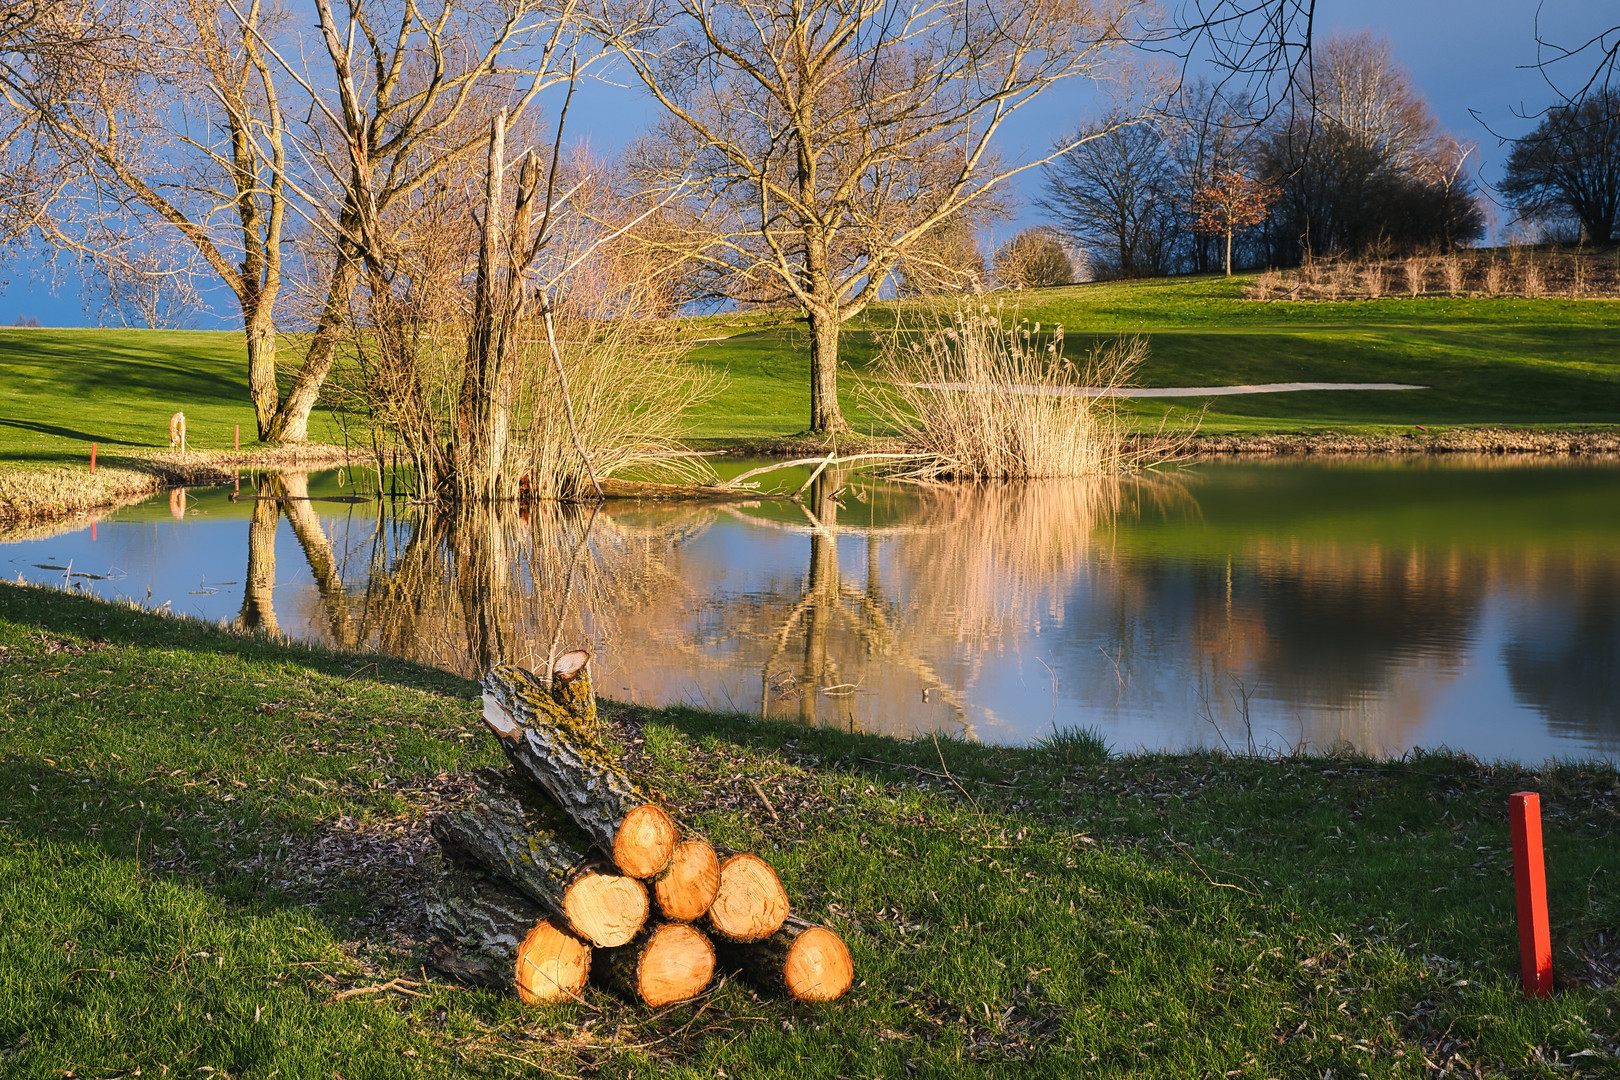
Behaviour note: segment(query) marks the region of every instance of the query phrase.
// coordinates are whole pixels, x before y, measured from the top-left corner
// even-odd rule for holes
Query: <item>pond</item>
[[[920,487],[854,475],[824,476],[800,502],[762,500],[732,506],[615,502],[598,509],[545,505],[520,513],[433,516],[363,495],[343,473],[244,478],[240,486],[174,492],[53,534],[0,536],[0,573],[308,640],[398,654],[471,675],[502,659],[543,667],[548,656],[583,643],[595,650],[600,693],[645,704],[682,703],[905,737],[933,733],[1007,744],[1029,743],[1062,728],[1096,728],[1118,752],[1222,745],[1237,751],[1352,747],[1382,756],[1442,746],[1487,758],[1620,757],[1620,466],[1565,458],[1206,461],[1119,481]],[[802,477],[763,480],[793,489]]]

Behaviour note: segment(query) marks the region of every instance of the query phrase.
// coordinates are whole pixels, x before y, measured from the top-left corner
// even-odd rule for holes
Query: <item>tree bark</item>
[[[268,430],[260,435],[263,441],[296,443],[307,441],[309,419],[334,360],[343,321],[360,274],[361,264],[359,256],[348,243],[340,241],[326,300],[304,360],[285,399],[280,404],[270,422]],[[358,219],[345,223],[358,229]]]
[[[1232,273],[1232,262],[1233,230],[1229,227],[1226,233],[1225,262],[1225,276],[1230,277]]]
[[[470,859],[503,877],[558,917],[567,929],[596,946],[618,946],[630,941],[644,924],[648,911],[647,891],[638,881],[613,873],[602,861],[583,854],[567,823],[520,787],[521,782],[491,769],[475,774],[478,791],[474,804],[467,809],[442,815],[433,821],[432,832],[450,855]]]
[[[575,997],[584,987],[589,977],[592,948],[553,921],[529,898],[479,870],[445,874],[426,912],[432,930],[450,940],[435,947],[429,955],[434,966],[463,981],[504,989],[515,989],[523,1003],[532,1004]]]
[[[704,935],[690,926],[679,923],[652,924],[631,943],[619,948],[597,950],[593,969],[601,981],[626,996],[657,1008],[693,997],[707,986],[713,974],[715,959],[714,947]]]
[[[273,318],[273,295],[267,297],[261,292],[243,305],[250,393],[255,411],[257,437],[262,441],[266,439],[278,406],[279,391],[276,379],[276,334]]]
[[[585,650],[573,650],[564,654],[554,663],[550,691],[552,697],[587,731],[599,736],[601,731],[589,667],[590,653]]]
[[[558,704],[531,673],[508,664],[492,669],[483,681],[485,722],[501,740],[502,746],[518,771],[540,785],[600,850],[609,855],[621,872],[636,878],[652,878],[668,866],[678,833],[668,814],[654,804],[623,768],[565,708]]]
[[[853,961],[842,938],[835,932],[791,915],[776,933],[758,942],[746,944],[723,943],[718,947],[721,964],[740,970],[755,985],[768,992],[784,994],[798,1002],[829,1002],[841,997],[853,983]]]
[[[719,872],[720,881],[716,897],[705,916],[706,924],[719,939],[731,942],[746,943],[762,940],[774,934],[783,924],[790,912],[789,900],[774,870],[764,860],[753,854],[732,854],[721,862]]]
[[[837,390],[837,369],[841,324],[834,310],[824,310],[813,307],[808,312],[811,337],[811,427],[812,432],[839,433],[849,430],[840,408]]]

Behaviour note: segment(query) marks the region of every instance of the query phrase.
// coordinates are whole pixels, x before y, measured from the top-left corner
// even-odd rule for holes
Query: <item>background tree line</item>
[[[1222,176],[1238,175],[1271,192],[1268,212],[1233,236],[1239,265],[1292,265],[1307,256],[1389,254],[1462,247],[1483,236],[1485,220],[1468,168],[1469,150],[1440,129],[1430,109],[1392,58],[1386,41],[1363,34],[1331,38],[1314,46],[1309,71],[1296,75],[1294,90],[1270,118],[1256,123],[1253,101],[1203,81],[1184,86],[1161,110],[1129,120],[1119,113],[1081,131],[1096,134],[1045,166],[1040,206],[1085,249],[1093,277],[1138,277],[1217,270],[1224,240],[1215,230],[1199,228],[1200,204]]]

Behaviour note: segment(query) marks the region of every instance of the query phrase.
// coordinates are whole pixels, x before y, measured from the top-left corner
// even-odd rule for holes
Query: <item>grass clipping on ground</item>
[[[876,364],[883,387],[866,389],[873,408],[919,457],[907,470],[916,479],[1031,479],[1115,474],[1142,459],[1142,448],[1128,437],[1129,419],[1114,391],[1128,385],[1149,352],[1145,338],[1123,337],[1097,343],[1079,365],[1065,355],[1063,326],[1035,324],[998,304],[959,308],[948,316],[931,311],[916,331],[895,333],[884,341]]]

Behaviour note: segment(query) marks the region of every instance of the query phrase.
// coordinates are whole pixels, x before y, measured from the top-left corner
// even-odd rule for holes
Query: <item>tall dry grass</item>
[[[1400,260],[1308,260],[1295,269],[1262,273],[1245,287],[1245,297],[1256,300],[1367,300],[1404,294],[1413,299],[1436,294],[1487,298],[1508,297],[1540,298],[1553,296],[1613,298],[1620,295],[1620,260],[1595,259],[1579,250],[1540,249],[1514,244],[1499,252],[1451,252],[1430,256],[1412,255]],[[1436,276],[1439,288],[1430,292]]]
[[[890,338],[880,354],[877,370],[887,385],[880,391],[867,390],[874,409],[921,459],[907,469],[916,478],[1031,479],[1118,473],[1144,452],[1128,444],[1126,420],[1116,390],[1128,385],[1147,354],[1147,341],[1134,337],[1099,343],[1079,365],[1065,356],[1062,326],[1043,328],[997,306],[958,310],[948,317],[935,316],[915,334]]]

